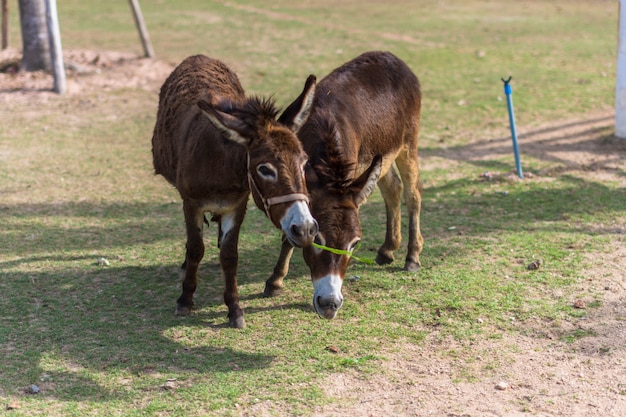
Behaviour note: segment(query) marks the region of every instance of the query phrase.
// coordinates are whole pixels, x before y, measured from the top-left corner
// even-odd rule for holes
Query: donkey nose
[[[333,294],[329,296],[324,297],[318,296],[316,300],[318,308],[318,314],[322,317],[326,319],[332,319],[336,316],[337,312],[342,306],[343,300],[341,296],[337,296]]]
[[[304,243],[306,242],[310,244],[310,243],[318,232],[319,228],[318,224],[316,220],[312,219],[312,222],[304,222],[300,224],[293,224],[291,227],[291,232],[294,236],[298,238]]]

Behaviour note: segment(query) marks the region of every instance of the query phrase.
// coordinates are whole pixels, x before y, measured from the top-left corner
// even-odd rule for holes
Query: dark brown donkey
[[[404,62],[388,52],[367,52],[336,69],[318,84],[310,116],[297,134],[309,158],[307,181],[311,199],[311,212],[319,223],[319,232],[315,241],[325,246],[351,252],[362,238],[358,210],[378,184],[385,202],[387,218],[386,239],[379,249],[376,261],[379,265],[393,262],[393,251],[399,248],[401,240],[401,199],[403,193],[408,212],[408,249],[404,269],[415,272],[420,266],[419,256],[424,242],[419,227],[421,196],[418,187],[418,133],[420,121],[421,95],[418,79]],[[343,301],[341,287],[349,262],[349,256],[336,254],[313,247],[303,248],[304,259],[310,268],[314,291],[313,303],[318,315],[328,319],[334,318]],[[288,240],[284,240],[279,260],[272,276],[266,281],[265,296],[272,296],[281,291],[293,249]],[[296,113],[307,98],[306,93],[316,80],[310,76],[300,97],[286,109],[285,115]]]
[[[228,309],[229,322],[232,327],[243,328],[245,324],[237,290],[238,239],[250,192],[258,206],[276,227],[281,229],[291,245],[299,247],[310,245],[319,227],[309,211],[304,169],[308,158],[295,134],[308,116],[313,98],[315,86],[311,84],[299,102],[299,107],[277,121],[278,112],[271,101],[245,97],[243,89],[236,75],[220,61],[199,55],[187,58],[173,71],[161,88],[157,118],[152,141],[155,172],[164,176],[179,192],[182,198],[187,235],[186,254],[183,270],[184,278],[181,295],[177,302],[177,315],[188,315],[193,305],[193,294],[197,285],[197,271],[205,250],[202,233],[205,212],[211,212],[219,225],[218,244],[225,283],[224,299]]]

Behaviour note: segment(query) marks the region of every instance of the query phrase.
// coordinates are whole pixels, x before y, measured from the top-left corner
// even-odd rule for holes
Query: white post
[[[626,139],[626,0],[620,0],[619,7],[618,57],[617,62],[616,87],[615,114],[615,135],[619,138]]]
[[[57,93],[64,94],[66,90],[66,81],[61,43],[61,39],[57,11],[56,0],[46,0],[46,14],[50,46],[52,70],[54,79],[54,85],[53,90]]]

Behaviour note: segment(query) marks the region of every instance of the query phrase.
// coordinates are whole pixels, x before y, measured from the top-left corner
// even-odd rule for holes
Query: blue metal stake
[[[510,76],[507,80],[501,79],[504,84],[504,91],[506,96],[509,116],[510,128],[512,136],[513,147],[514,153],[517,172],[519,178],[523,180],[523,174],[521,164],[519,151],[518,146],[514,112],[512,98],[512,89],[509,83],[513,77]]]

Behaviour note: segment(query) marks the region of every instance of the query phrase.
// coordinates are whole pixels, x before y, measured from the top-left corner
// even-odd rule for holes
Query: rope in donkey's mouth
[[[355,260],[368,264],[375,264],[375,261],[372,259],[364,257],[358,257],[352,254],[356,248],[351,251],[333,248],[329,247],[313,242],[312,246],[319,249],[331,252],[332,253],[342,255],[346,255]]]

